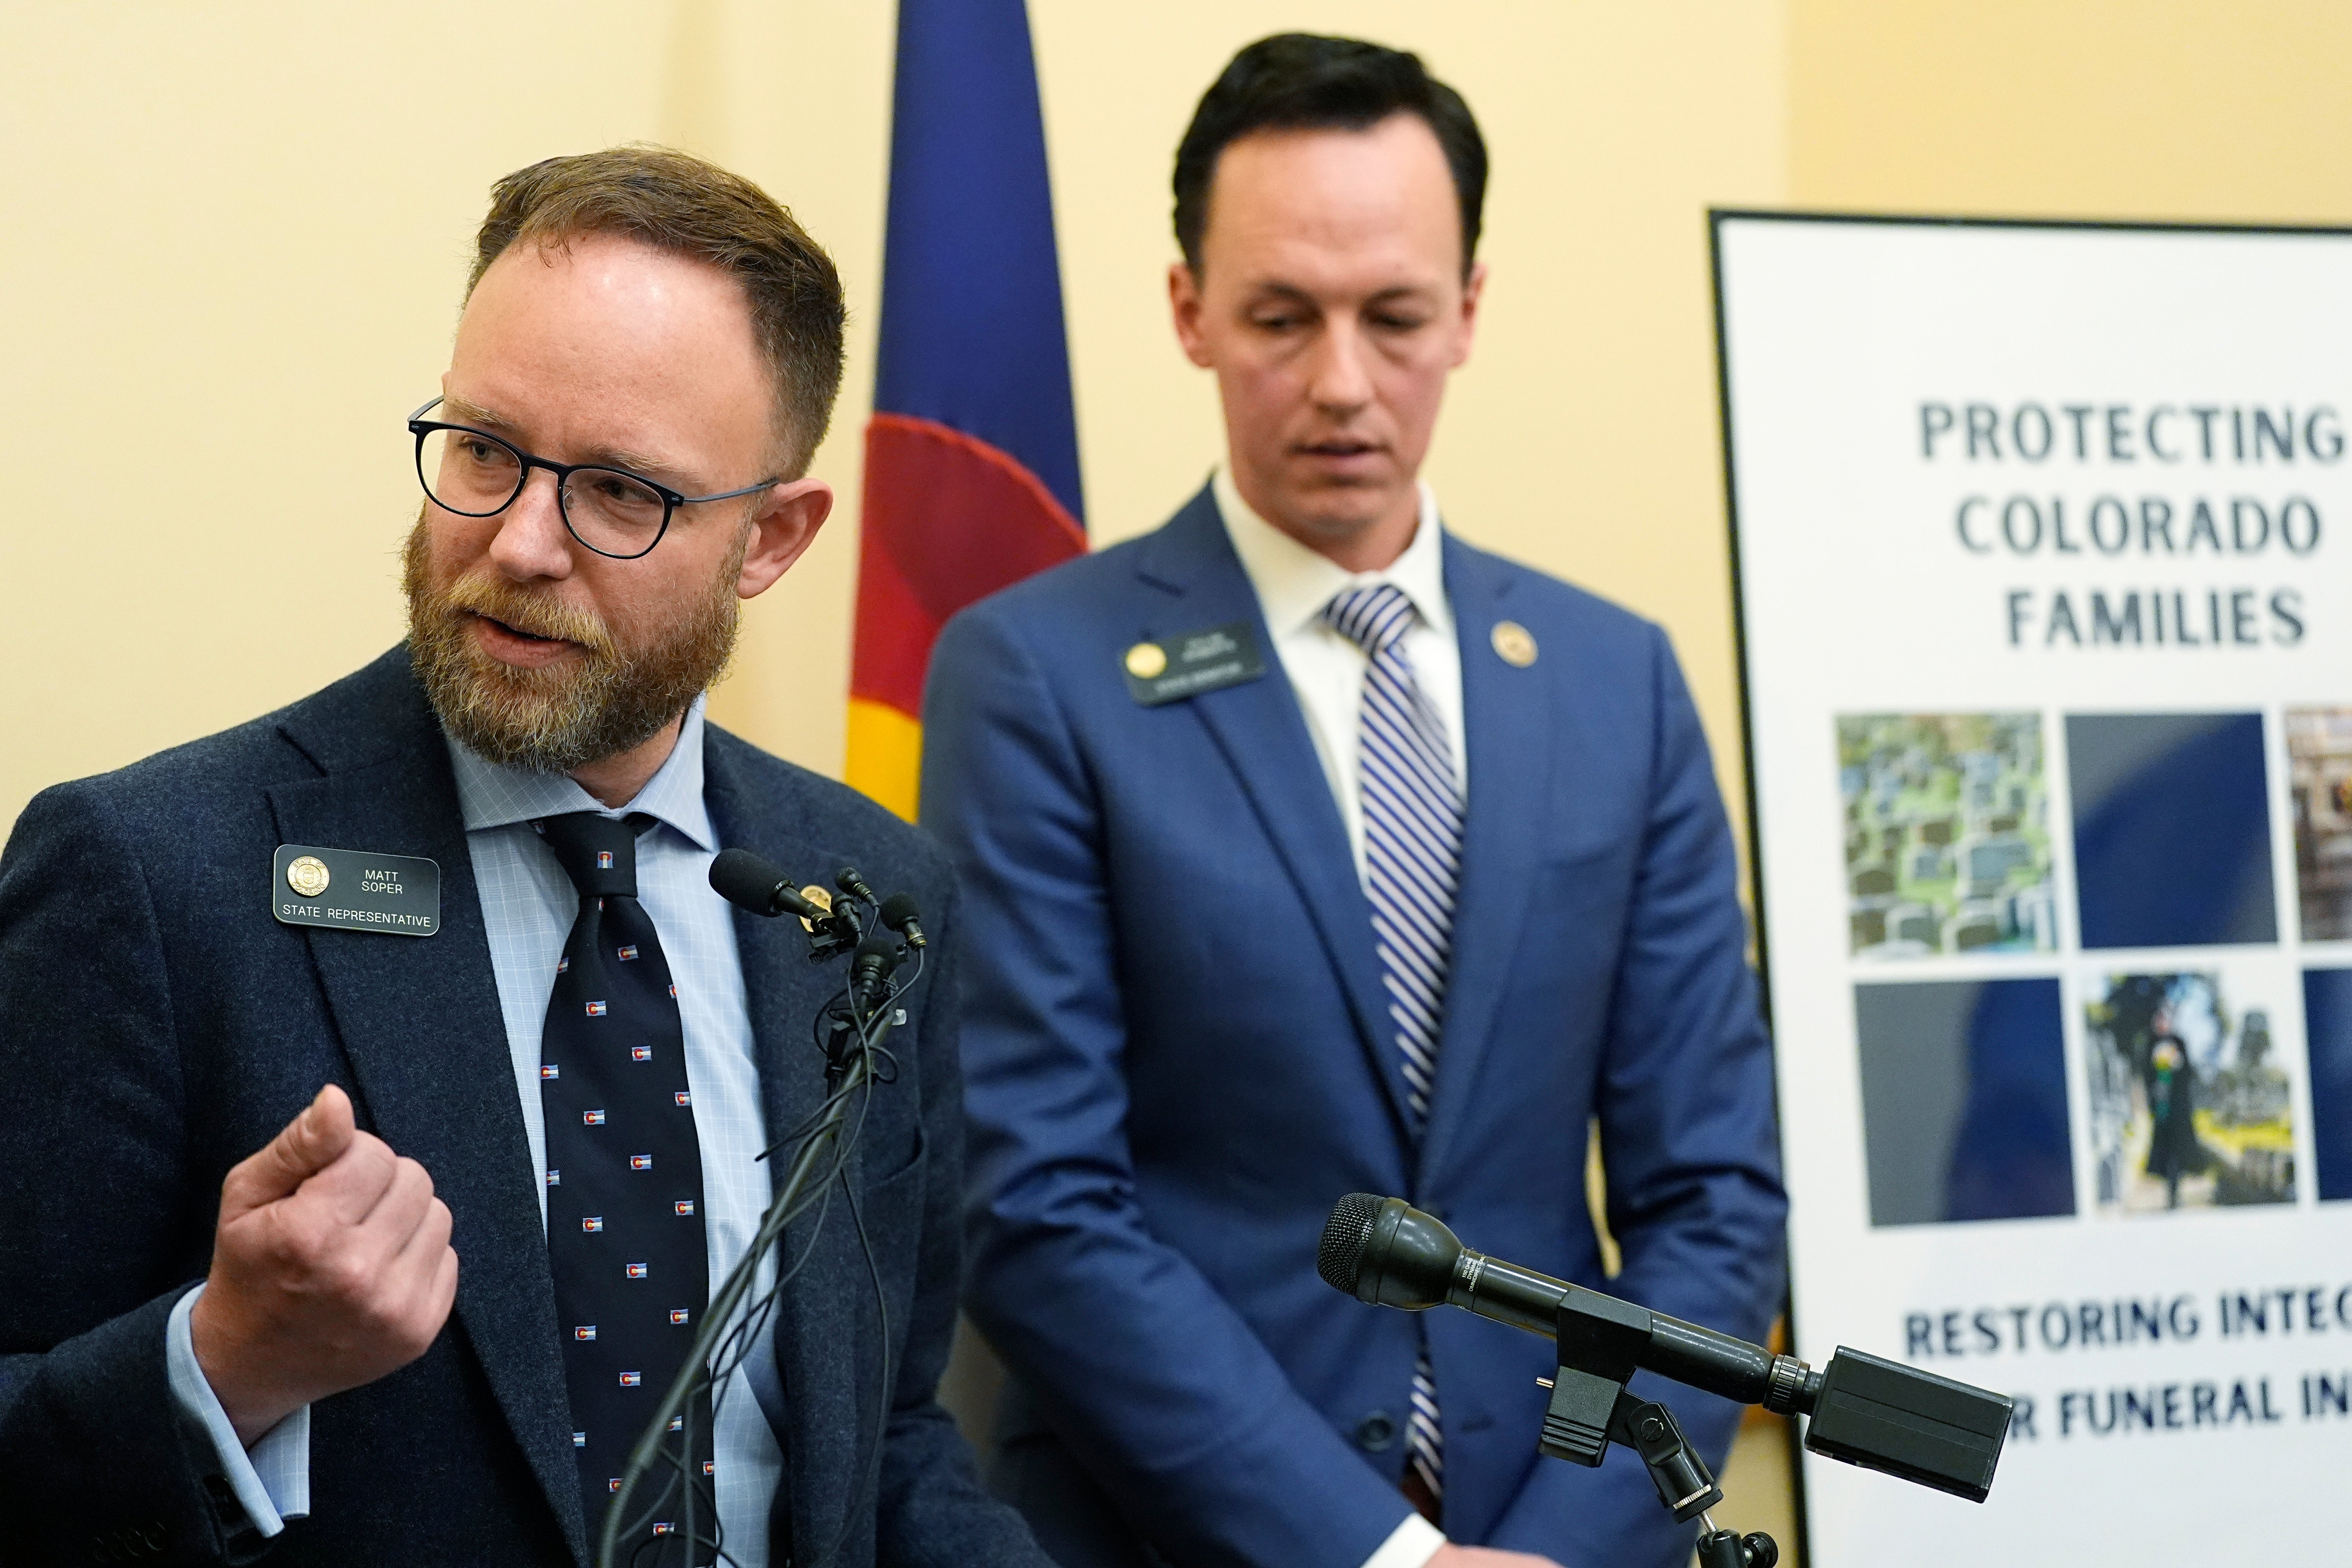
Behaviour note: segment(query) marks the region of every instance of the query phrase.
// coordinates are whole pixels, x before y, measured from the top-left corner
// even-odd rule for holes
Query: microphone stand
[[[832,1171],[812,1183],[839,1139],[858,1089],[873,1082],[876,1048],[899,1016],[894,991],[872,1001],[874,1011],[861,1021],[856,1012],[856,987],[853,984],[849,1001],[828,1008],[824,1106],[821,1118],[805,1136],[742,1258],[710,1298],[700,1330],[656,1413],[643,1429],[625,1466],[619,1487],[606,1507],[592,1559],[598,1568],[614,1568],[628,1504],[639,1480],[657,1463],[673,1422],[708,1385],[708,1366],[712,1352],[730,1332],[734,1313],[756,1281],[758,1262],[776,1245],[807,1197],[832,1179]],[[862,927],[850,899],[846,907],[813,930],[811,960],[821,963],[846,949]],[[694,1527],[694,1476],[682,1474],[688,1564],[695,1561],[699,1534]]]
[[[1633,1448],[1647,1466],[1662,1503],[1680,1523],[1700,1521],[1705,1531],[1696,1544],[1703,1568],[1773,1568],[1780,1550],[1768,1535],[1717,1530],[1706,1514],[1723,1494],[1664,1405],[1632,1396],[1626,1384],[1640,1369],[1779,1415],[1807,1416],[1806,1450],[1981,1502],[1988,1494],[2014,1410],[2011,1398],[1841,1345],[1822,1372],[1801,1361],[1467,1248],[1442,1221],[1397,1199],[1353,1192],[1336,1203],[1318,1248],[1317,1271],[1327,1283],[1361,1301],[1414,1311],[1452,1305],[1555,1341],[1558,1372],[1538,1383],[1551,1392],[1538,1446],[1542,1454],[1589,1468],[1600,1466],[1612,1441]]]

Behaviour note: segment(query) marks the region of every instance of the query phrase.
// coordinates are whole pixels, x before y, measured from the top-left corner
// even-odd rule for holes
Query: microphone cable
[[[874,1086],[897,1081],[898,1058],[879,1043],[898,1004],[921,977],[926,968],[922,949],[909,944],[914,968],[863,1010],[855,985],[846,985],[820,1009],[813,1024],[822,1050],[826,1019],[845,1014],[857,1041],[838,1065],[843,1080],[791,1130],[761,1152],[761,1161],[796,1145],[795,1168],[810,1155],[808,1142],[832,1130],[821,1173],[811,1166],[792,1202],[773,1201],[743,1254],[711,1297],[706,1318],[656,1421],[688,1410],[697,1397],[711,1396],[714,1426],[729,1384],[767,1333],[782,1292],[813,1258],[821,1241],[835,1183],[843,1187],[874,1289],[881,1327],[882,1369],[871,1455],[860,1457],[861,1493],[877,1468],[887,1422],[891,1369],[887,1292],[847,1170],[866,1123]],[[675,1498],[683,1504],[683,1528],[676,1533],[692,1563],[698,1548],[709,1548],[717,1563],[740,1568],[726,1549],[712,1483],[699,1473],[688,1422],[675,1447],[665,1441],[666,1432],[649,1432],[655,1446],[633,1453],[604,1518],[622,1515],[614,1537],[635,1533],[657,1518]],[[817,1217],[796,1258],[761,1295],[745,1304],[762,1262],[779,1247],[786,1229],[814,1208]],[[627,1508],[645,1474],[657,1468],[668,1473],[656,1495],[632,1516]],[[822,1568],[846,1540],[856,1517],[854,1505],[841,1531],[808,1568]],[[648,1547],[661,1548],[668,1537],[642,1540],[629,1555],[634,1568]],[[609,1563],[600,1532],[594,1560]],[[705,1534],[698,1517],[707,1510],[712,1529]]]

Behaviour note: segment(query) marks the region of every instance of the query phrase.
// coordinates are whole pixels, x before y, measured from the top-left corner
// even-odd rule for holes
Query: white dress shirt
[[[485,923],[520,1108],[534,1169],[544,1169],[545,1139],[539,1072],[541,1035],[557,965],[580,903],[576,890],[530,823],[547,816],[591,809],[614,818],[643,812],[656,820],[637,842],[638,898],[655,925],[677,987],[703,1175],[709,1275],[713,1289],[746,1251],[772,1196],[758,1068],[730,906],[709,887],[708,870],[719,847],[703,796],[703,698],[689,707],[673,753],[629,805],[608,810],[568,777],[499,767],[451,742],[448,747]],[[745,1568],[763,1568],[768,1560],[768,1515],[783,1464],[772,1424],[781,1419],[782,1392],[768,1333],[717,1395],[713,1484],[728,1554]],[[201,1288],[180,1302],[168,1329],[168,1363],[174,1394],[210,1432],[231,1486],[264,1536],[310,1510],[308,1406],[244,1451],[195,1362],[185,1320]],[[754,1300],[774,1282],[773,1258],[763,1263]],[[544,1225],[545,1186],[533,1184]]]
[[[1432,490],[1420,486],[1420,509],[1413,538],[1393,563],[1381,571],[1351,573],[1264,521],[1244,501],[1223,468],[1212,477],[1213,496],[1234,549],[1255,591],[1279,662],[1293,689],[1348,833],[1360,882],[1365,876],[1365,835],[1359,782],[1360,711],[1370,658],[1360,646],[1323,623],[1321,611],[1337,594],[1360,585],[1391,584],[1411,598],[1418,616],[1402,641],[1422,692],[1444,724],[1457,783],[1467,796],[1467,768],[1460,653],[1443,574],[1442,527]],[[1419,1512],[1410,1512],[1361,1568],[1423,1568],[1447,1540]]]

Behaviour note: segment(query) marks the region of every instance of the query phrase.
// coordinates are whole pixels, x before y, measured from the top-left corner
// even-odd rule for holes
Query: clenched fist
[[[225,1180],[210,1275],[190,1322],[196,1361],[243,1443],[248,1445],[306,1404],[378,1379],[421,1356],[437,1334],[454,1302],[458,1261],[449,1244],[452,1216],[422,1166],[355,1127],[351,1103],[341,1089],[330,1084],[270,1143],[235,1167]]]

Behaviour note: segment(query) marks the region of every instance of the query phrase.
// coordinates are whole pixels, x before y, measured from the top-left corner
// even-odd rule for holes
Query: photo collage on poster
[[[2352,1198],[2352,705],[2254,712],[1852,714],[1835,721],[1870,1218],[1874,1226],[2090,1215],[2103,1217]],[[2285,757],[2295,889],[2284,911],[2273,878],[2273,756]]]

